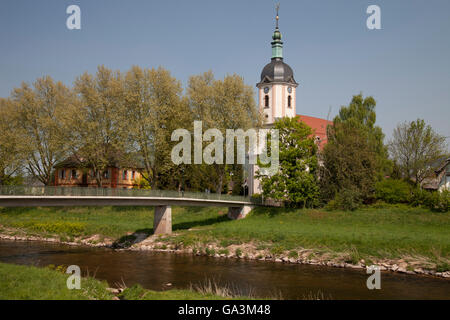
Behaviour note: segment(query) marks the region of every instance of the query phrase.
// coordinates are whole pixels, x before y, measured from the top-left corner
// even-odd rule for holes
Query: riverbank
[[[28,266],[0,263],[0,300],[217,300],[240,299],[249,299],[249,297],[237,297],[232,295],[227,288],[222,288],[215,286],[212,282],[187,290],[181,290],[177,289],[162,291],[147,290],[138,285],[135,285],[129,288],[109,288],[107,281],[100,281],[90,277],[82,277],[79,290],[75,289],[69,290],[66,283],[69,275],[65,273],[65,266],[40,268]]]
[[[291,263],[301,263],[353,268],[363,268],[368,265],[377,264],[383,270],[414,274],[427,274],[442,277],[450,277],[450,214],[438,213],[421,208],[412,208],[405,206],[374,207],[351,212],[266,208],[256,208],[245,220],[229,221],[223,208],[173,208],[173,234],[169,236],[149,236],[152,232],[153,209],[144,208],[64,208],[0,209],[0,238],[22,240],[42,240],[94,246],[106,246],[118,249],[133,250],[150,250],[188,253],[226,258],[255,259]]]

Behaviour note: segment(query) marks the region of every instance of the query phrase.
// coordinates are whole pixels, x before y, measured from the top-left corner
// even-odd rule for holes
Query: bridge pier
[[[154,232],[155,235],[162,234],[171,234],[172,232],[172,217],[171,206],[155,206],[154,220],[154,224],[153,228]]]
[[[233,220],[244,219],[253,208],[253,206],[243,205],[245,206],[237,207],[229,207],[228,213],[227,217]]]

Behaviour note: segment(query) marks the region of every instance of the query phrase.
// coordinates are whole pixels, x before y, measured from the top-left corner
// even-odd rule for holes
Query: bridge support
[[[253,206],[243,206],[239,207],[229,207],[228,214],[228,218],[235,220],[242,219],[246,217],[250,212],[253,208]]]
[[[172,232],[172,217],[171,206],[155,206],[154,220],[154,224],[153,228],[154,232],[155,235],[162,234],[171,234]]]

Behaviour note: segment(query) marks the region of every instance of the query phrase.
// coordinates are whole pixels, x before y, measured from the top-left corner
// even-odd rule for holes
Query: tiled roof
[[[296,115],[300,117],[300,120],[313,129],[315,136],[319,138],[321,140],[318,140],[318,145],[320,150],[324,147],[327,142],[327,125],[331,125],[334,123],[333,122],[325,119],[319,118],[303,115]]]

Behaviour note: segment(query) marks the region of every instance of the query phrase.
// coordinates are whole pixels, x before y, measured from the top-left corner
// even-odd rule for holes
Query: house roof
[[[327,126],[333,124],[333,122],[325,119],[319,118],[303,115],[296,115],[300,117],[300,121],[301,121],[313,129],[319,149],[321,151],[326,144],[327,142]]]

